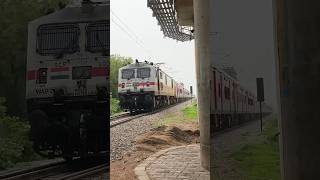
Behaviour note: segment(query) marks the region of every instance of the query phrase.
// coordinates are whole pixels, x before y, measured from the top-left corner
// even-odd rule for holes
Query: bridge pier
[[[275,13],[277,25],[277,36],[278,58],[277,63],[279,92],[278,93],[280,101],[279,104],[281,114],[280,121],[280,132],[282,179],[287,180],[302,180],[320,179],[320,129],[320,66],[320,13],[319,9],[320,5],[320,1],[314,0],[303,1],[299,0],[278,0],[274,2],[276,15]]]
[[[211,68],[213,50],[212,45],[212,34],[213,34],[210,30],[210,24],[212,21],[210,14],[210,0],[193,0],[194,13],[195,53],[196,71],[198,102],[200,134],[200,149],[201,163],[204,168],[208,170],[210,169],[213,157],[213,153],[212,142],[210,134],[210,108],[211,92],[210,88],[211,74],[210,72]]]

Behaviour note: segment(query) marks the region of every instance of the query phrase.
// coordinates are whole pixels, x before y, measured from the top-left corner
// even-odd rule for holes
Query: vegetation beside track
[[[17,117],[9,116],[6,112],[6,107],[2,105],[5,101],[4,102],[4,98],[0,98],[0,170],[2,170],[14,166],[16,163],[21,162],[31,161],[33,160],[40,159],[39,156],[35,154],[32,147],[32,143],[28,140],[28,135],[30,127],[28,123],[24,121]]]
[[[111,55],[110,60],[110,94],[111,92],[110,101],[110,109],[111,115],[121,112],[122,110],[119,105],[118,94],[118,72],[120,68],[127,65],[132,63],[133,61],[133,59],[129,57],[125,57],[118,55]]]
[[[167,126],[179,124],[190,123],[194,123],[198,122],[197,113],[197,104],[195,103],[192,104],[183,109],[181,113],[172,113],[167,115],[152,126],[156,127],[155,128],[163,126]]]
[[[29,124],[25,121],[26,113],[25,90],[27,47],[28,22],[39,17],[53,12],[66,6],[70,0],[48,0],[44,1],[34,0],[23,1],[17,0],[0,0],[0,10],[0,54],[1,58],[0,63],[0,83],[1,81],[0,91],[0,169],[8,168],[19,162],[34,160],[36,157],[32,150],[32,143],[28,140]]]
[[[111,115],[113,115],[122,111],[122,110],[119,105],[119,100],[115,98],[112,98],[110,95],[110,109]]]
[[[232,159],[236,160],[236,170],[240,173],[242,177],[244,177],[248,180],[266,179],[271,180],[280,180],[280,164],[279,147],[278,138],[279,132],[277,124],[277,118],[273,118],[264,122],[264,127],[265,127],[262,134],[258,137],[254,137],[251,141],[245,143],[238,151],[234,152],[231,156]]]
[[[197,105],[198,104],[194,103],[190,106],[189,106],[182,110],[184,114],[184,116],[188,119],[192,121],[197,121],[198,118]]]

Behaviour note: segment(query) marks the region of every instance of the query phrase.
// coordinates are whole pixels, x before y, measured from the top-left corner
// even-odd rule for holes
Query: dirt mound
[[[135,141],[136,141],[136,148],[139,150],[143,150],[148,151],[155,152],[157,149],[162,148],[169,146],[176,146],[189,144],[193,142],[197,142],[198,134],[196,131],[188,130],[182,130],[179,128],[174,126],[164,127],[166,126],[162,126],[157,128],[152,130],[152,131],[137,137]]]

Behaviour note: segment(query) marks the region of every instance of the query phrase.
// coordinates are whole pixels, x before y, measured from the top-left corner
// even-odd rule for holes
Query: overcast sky
[[[214,43],[215,53],[213,61],[217,64],[225,64],[234,66],[238,74],[238,78],[242,84],[253,92],[256,92],[255,77],[263,77],[265,80],[265,91],[266,101],[270,104],[276,106],[274,51],[273,34],[272,7],[271,0],[214,0],[212,13],[214,18],[213,27],[214,31],[219,33]],[[164,38],[157,21],[155,17],[152,17],[152,11],[147,6],[147,0],[115,0],[111,2],[111,53],[131,57],[135,59],[152,61],[157,63],[162,62],[166,64],[163,68],[168,71],[174,78],[185,83],[187,87],[191,85],[195,87],[196,83],[194,61],[194,41],[186,42],[178,42],[172,39]]]
[[[111,26],[111,54],[117,54],[134,58],[135,59],[151,61],[155,63],[166,63],[161,67],[177,80],[184,83],[187,88],[191,85],[196,86],[194,62],[194,42],[178,42],[172,39],[164,38],[162,31],[160,31],[160,27],[154,16],[153,18],[151,9],[147,7],[147,0],[113,0],[111,3],[111,19],[112,17]]]
[[[276,106],[276,93],[275,70],[273,26],[273,19],[272,0],[215,0],[213,6],[213,30],[219,34],[214,42],[213,41],[216,54],[214,62],[228,64],[234,66],[238,74],[238,78],[242,84],[253,92],[256,92],[256,77],[264,77],[264,82],[265,96],[266,102],[274,107]],[[224,53],[227,57],[223,58]]]

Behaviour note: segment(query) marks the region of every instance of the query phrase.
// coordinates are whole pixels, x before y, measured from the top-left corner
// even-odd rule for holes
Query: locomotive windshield
[[[98,52],[107,51],[109,50],[110,32],[109,24],[111,24],[107,21],[100,21],[102,22],[89,23],[87,27],[87,45],[86,47],[89,52]]]
[[[150,68],[138,68],[137,71],[137,78],[146,78],[150,77]]]
[[[80,50],[79,43],[79,39],[80,29],[78,25],[76,24],[45,24],[47,25],[42,25],[38,27],[37,34],[37,52],[41,55],[52,55],[67,54],[71,54],[76,52]]]
[[[134,69],[124,69],[121,71],[122,75],[122,79],[129,79],[134,78]]]

